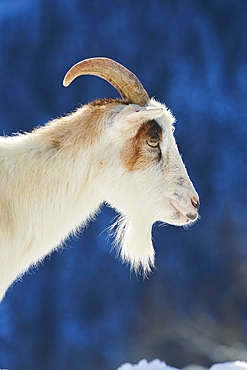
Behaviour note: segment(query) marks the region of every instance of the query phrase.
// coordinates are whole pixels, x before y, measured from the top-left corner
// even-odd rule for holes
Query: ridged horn
[[[123,66],[116,62],[108,58],[89,58],[91,59],[86,59],[76,64],[69,70],[65,76],[62,84],[66,87],[77,77],[81,75],[94,75],[98,76],[107,81],[116,88],[124,100],[126,100],[133,104],[137,104],[141,106],[145,106],[150,99],[146,91],[141,83],[135,75]]]

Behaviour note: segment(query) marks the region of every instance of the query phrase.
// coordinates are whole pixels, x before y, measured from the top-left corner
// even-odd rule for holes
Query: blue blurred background
[[[176,367],[181,367],[194,362],[208,367],[215,362],[247,359],[247,175],[246,167],[247,153],[247,0],[134,0],[116,1],[84,0],[0,0],[0,133],[7,135],[21,130],[26,131],[73,110],[81,104],[102,97],[118,97],[117,91],[105,81],[93,76],[84,76],[77,79],[66,90],[62,85],[64,74],[75,63],[85,58],[103,56],[116,60],[136,74],[150,95],[165,103],[173,112],[177,119],[175,135],[186,166],[201,199],[201,220],[188,230],[172,226],[162,227],[156,223],[153,232],[158,267],[144,283],[118,261],[104,230],[110,225],[116,213],[105,206],[95,222],[91,223],[78,240],[70,240],[61,253],[52,253],[37,270],[32,270],[10,289],[0,307],[0,367],[14,369],[55,369],[114,370],[126,361],[135,363],[145,356],[149,361],[157,357]]]

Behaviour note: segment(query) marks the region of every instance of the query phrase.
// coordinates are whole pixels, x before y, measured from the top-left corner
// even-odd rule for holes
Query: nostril
[[[187,216],[189,220],[193,220],[194,221],[198,216],[197,212],[196,214],[188,213],[185,215]]]
[[[200,206],[199,200],[195,197],[192,197],[191,200],[191,202],[195,209],[196,208],[198,211]]]

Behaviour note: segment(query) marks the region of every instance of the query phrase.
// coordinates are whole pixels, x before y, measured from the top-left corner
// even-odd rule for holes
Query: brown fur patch
[[[111,114],[111,108],[112,108],[118,105],[129,105],[126,101],[119,99],[99,99],[92,102],[85,106],[89,114],[85,117],[83,127],[85,143],[88,145],[92,145],[100,136],[103,129],[102,122],[104,121],[102,117],[105,117],[107,121]]]
[[[124,105],[128,104],[126,101],[118,99],[99,99],[83,106],[72,113],[60,118],[51,121],[43,127],[37,128],[33,132],[43,140],[50,149],[58,151],[68,148],[71,152],[71,153],[81,149],[82,146],[89,146],[94,144],[98,140],[101,135],[102,130],[104,130],[103,122],[109,118],[111,114],[111,108],[119,104]]]
[[[120,154],[122,162],[125,168],[129,171],[146,168],[152,164],[159,162],[161,156],[161,152],[159,146],[155,147],[151,147],[147,144],[147,140],[162,141],[162,129],[155,120],[151,120],[141,126],[137,133],[134,137],[129,140],[123,148]]]
[[[59,150],[61,146],[61,140],[60,140],[57,138],[52,138],[50,142],[52,149]]]

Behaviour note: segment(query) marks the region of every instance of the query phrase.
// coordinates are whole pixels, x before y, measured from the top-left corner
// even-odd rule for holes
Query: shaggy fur
[[[100,100],[81,107],[70,115],[54,120],[30,133],[0,138],[0,233],[1,237],[0,252],[0,299],[4,296],[6,289],[13,283],[15,279],[62,244],[64,240],[92,217],[103,202],[107,202],[122,215],[116,234],[116,242],[119,253],[123,261],[130,263],[135,270],[142,269],[145,275],[154,264],[154,251],[151,239],[152,224],[158,220],[177,225],[185,225],[189,220],[186,214],[197,215],[197,211],[191,202],[191,197],[198,198],[180,157],[173,135],[174,118],[165,106],[151,100],[148,107],[140,107],[121,100]]]

